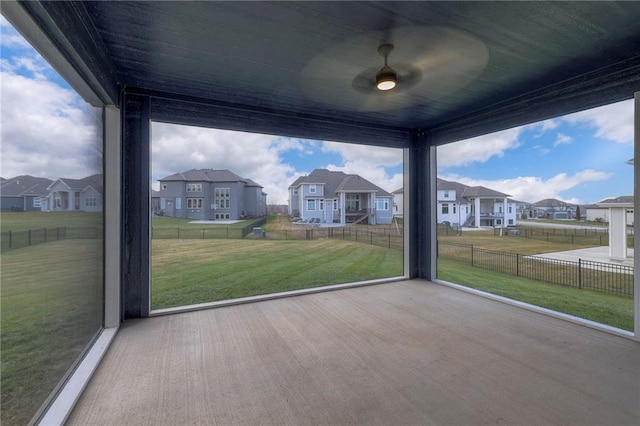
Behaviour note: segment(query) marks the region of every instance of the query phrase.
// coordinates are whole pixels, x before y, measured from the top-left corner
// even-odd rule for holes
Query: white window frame
[[[298,190],[297,188],[293,188],[292,190],[292,194],[294,195],[298,195]]]
[[[308,211],[316,211],[316,199],[307,199],[306,202],[307,202],[306,209]],[[313,203],[313,208],[311,208],[312,204],[310,203]]]
[[[214,188],[214,202],[218,207],[218,209],[230,209],[230,189],[231,188],[227,187]]]
[[[85,207],[96,207],[97,205],[97,201],[96,197],[86,197],[85,200]]]
[[[317,187],[316,184],[310,184],[309,187],[309,193],[314,193],[314,195],[317,191]]]
[[[444,216],[444,214],[449,214],[449,203],[443,203],[441,206],[441,212]],[[446,212],[445,210],[446,208]]]
[[[389,210],[389,200],[386,198],[380,198],[376,199],[376,210],[381,211],[385,211]]]
[[[34,197],[33,200],[33,207],[41,207],[41,198],[39,197]]]
[[[333,211],[338,211],[339,200],[337,199],[333,199]]]
[[[203,207],[203,198],[187,198],[187,209],[202,209]]]
[[[187,183],[186,186],[186,192],[202,192],[202,183]]]
[[[324,211],[324,199],[319,199],[318,202],[318,211]]]

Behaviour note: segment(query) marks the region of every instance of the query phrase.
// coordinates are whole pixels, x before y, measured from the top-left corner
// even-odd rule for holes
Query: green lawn
[[[516,300],[528,303],[626,330],[633,331],[633,299],[587,290],[583,290],[535,281],[473,267],[469,263],[452,260],[441,257],[438,260],[438,278]]]
[[[402,251],[348,241],[323,239],[307,241],[256,240],[154,240],[152,246],[152,309],[185,305],[343,283],[398,276],[403,274]]]
[[[2,212],[1,215],[0,227],[3,232],[10,231],[19,231],[33,229],[64,227],[95,227],[97,223],[102,223],[102,213],[72,212]]]
[[[2,314],[0,329],[2,351],[1,356],[1,425],[19,425],[26,424],[102,325],[102,240],[64,240],[3,252],[2,257],[0,303]]]

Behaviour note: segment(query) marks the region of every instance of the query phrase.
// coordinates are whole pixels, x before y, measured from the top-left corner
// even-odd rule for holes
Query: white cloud
[[[562,120],[571,124],[582,124],[596,129],[595,135],[602,138],[618,143],[622,143],[629,144],[633,143],[634,131],[634,107],[633,100],[628,100],[572,114],[562,117]]]
[[[29,78],[3,70],[0,76],[2,83],[2,90],[0,95],[1,115],[0,119],[2,144],[1,172],[3,177],[11,177],[23,174],[29,174],[54,179],[61,177],[80,178],[100,171],[100,161],[101,144],[98,140],[100,126],[93,125],[100,117],[76,93],[45,80]]]
[[[519,147],[520,145],[518,138],[524,127],[518,127],[449,144],[438,147],[437,155],[438,159],[438,167],[442,168],[460,166],[465,166],[476,162],[483,163],[494,157],[503,157],[505,151]]]
[[[556,139],[554,143],[554,147],[556,147],[563,144],[570,144],[573,142],[573,138],[569,136],[562,133],[558,133]]]
[[[287,202],[288,198],[287,188],[297,175],[293,167],[280,161],[280,153],[289,149],[302,150],[302,142],[269,135],[265,135],[160,123],[152,123],[152,169],[154,186],[157,190],[156,180],[165,176],[195,168],[227,169],[245,178],[252,179],[264,187],[263,191],[268,194],[267,200],[269,204],[282,204]]]
[[[534,176],[524,176],[512,178],[492,180],[477,179],[453,174],[440,176],[442,179],[459,182],[469,186],[482,186],[502,192],[507,194],[518,201],[533,202],[548,198],[555,198],[566,202],[579,203],[582,201],[575,198],[565,198],[561,193],[584,183],[589,182],[607,180],[613,175],[610,173],[587,169],[571,175],[564,173],[560,173],[546,180],[540,177]]]

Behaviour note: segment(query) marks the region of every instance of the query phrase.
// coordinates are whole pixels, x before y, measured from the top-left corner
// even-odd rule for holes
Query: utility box
[[[253,233],[254,237],[259,238],[264,238],[266,233],[267,232],[263,231],[261,227],[254,227],[253,229]]]

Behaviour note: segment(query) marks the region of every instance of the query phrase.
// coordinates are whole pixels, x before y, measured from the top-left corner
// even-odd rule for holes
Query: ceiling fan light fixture
[[[378,53],[384,57],[384,65],[376,75],[376,80],[375,84],[377,89],[381,91],[387,91],[391,90],[395,88],[397,84],[397,73],[392,68],[388,66],[387,62],[387,58],[389,54],[393,49],[394,46],[390,44],[384,44],[378,47]]]
[[[386,91],[391,90],[396,87],[397,83],[397,75],[395,71],[390,67],[385,65],[376,75],[376,88],[381,91]]]

